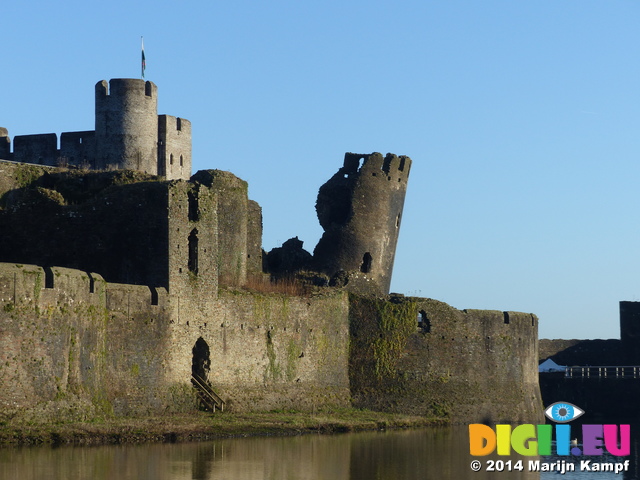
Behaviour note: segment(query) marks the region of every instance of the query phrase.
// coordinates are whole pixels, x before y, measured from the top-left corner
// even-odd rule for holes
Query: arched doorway
[[[362,273],[368,273],[371,271],[372,261],[372,256],[370,252],[366,252],[363,257],[363,260],[360,269]]]
[[[200,408],[207,411],[224,410],[225,403],[212,389],[209,379],[209,375],[211,364],[209,344],[200,336],[192,349],[192,376],[191,381],[196,392]]]
[[[204,384],[208,384],[208,377],[211,365],[210,354],[210,348],[206,341],[201,336],[196,342],[192,350],[192,374],[196,380]]]

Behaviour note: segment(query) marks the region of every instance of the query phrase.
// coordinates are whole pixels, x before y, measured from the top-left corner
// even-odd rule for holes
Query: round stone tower
[[[158,158],[157,149],[158,137],[157,86],[151,82],[140,79],[111,79],[108,83],[104,80],[97,83],[95,90],[95,121],[96,167],[101,169],[110,168],[128,169],[142,171],[152,174],[158,174]]]
[[[357,284],[357,291],[384,294],[389,292],[395,254],[411,162],[410,157],[388,154],[383,158],[379,152],[368,155],[347,153],[342,168],[326,183],[320,188],[316,205],[319,221],[325,231],[314,251],[314,268],[331,276],[341,273],[346,276],[342,282]]]

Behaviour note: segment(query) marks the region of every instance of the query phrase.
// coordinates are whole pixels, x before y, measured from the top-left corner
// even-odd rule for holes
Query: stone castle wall
[[[218,235],[219,243],[216,258],[220,282],[226,285],[240,286],[245,284],[247,279],[247,269],[249,228],[249,222],[258,223],[249,214],[248,184],[231,173],[217,170],[198,171],[193,177],[193,181],[211,189],[217,192],[218,196],[217,212],[218,216]],[[252,211],[255,216],[255,206]]]
[[[352,340],[351,376],[352,394],[356,405],[370,408],[440,416],[445,414],[456,422],[504,422],[537,423],[542,419],[542,403],[538,386],[537,355],[537,318],[533,314],[477,310],[461,311],[433,299],[404,298],[394,304],[354,297],[350,314],[351,318]]]
[[[13,152],[11,152],[11,141],[6,128],[0,128],[0,159],[51,166],[73,166],[92,169],[129,169],[173,179],[189,179],[191,175],[192,160],[191,137],[191,125],[188,120],[167,115],[157,115],[157,87],[153,82],[136,79],[113,79],[108,82],[104,80],[95,85],[95,130],[64,132],[60,135],[60,144],[58,148],[58,136],[54,133],[15,136],[13,143]]]
[[[18,262],[65,267],[98,272],[109,282],[164,287],[173,293],[192,292],[195,299],[217,294],[219,280],[224,284],[240,286],[246,282],[248,273],[262,274],[262,253],[261,246],[262,218],[260,206],[247,198],[247,184],[230,173],[212,170],[198,172],[191,181],[164,181],[140,172],[120,171],[83,173],[0,161],[0,230],[11,234],[0,235],[0,262]]]
[[[188,180],[166,181],[144,173],[126,170],[87,173],[0,161],[0,327],[0,329],[0,413],[24,415],[65,410],[80,417],[102,412],[123,415],[193,409],[195,399],[190,379],[196,365],[206,366],[206,376],[231,410],[312,409],[326,405],[354,406],[446,417],[458,422],[507,421],[535,423],[542,419],[537,370],[537,318],[531,314],[471,310],[459,311],[435,300],[394,296],[385,300],[345,293],[349,288],[322,288],[320,294],[302,296],[258,293],[245,285],[250,276],[262,277],[261,207],[247,198],[247,183],[230,173],[214,170],[200,171]],[[397,239],[404,189],[401,176],[377,179],[379,173],[408,172],[409,159],[388,155],[386,164],[376,153],[360,168],[348,154],[340,177],[372,174],[371,198],[386,199],[378,219],[361,214],[384,230],[382,237]],[[365,245],[354,239],[354,244],[372,254],[369,272],[362,271],[363,254],[345,249],[349,261],[355,260],[350,279],[377,282],[392,270],[393,249],[383,254],[389,265],[376,274],[375,244]],[[327,207],[340,209],[353,203],[343,196]],[[379,183],[395,185],[386,194]]]
[[[188,120],[177,117],[166,115],[158,115],[158,174],[167,178],[178,179],[176,178],[187,179],[190,177],[192,169],[192,161],[191,124]]]
[[[211,367],[208,375],[213,387],[227,402],[227,408],[236,411],[265,410],[280,408],[310,409],[322,405],[349,405],[347,296],[340,292],[311,298],[230,293],[196,308],[188,299],[167,295],[166,290],[160,288],[153,295],[147,287],[106,283],[99,275],[53,267],[50,271],[30,265],[0,264],[0,409],[6,414],[26,415],[53,405],[71,405],[77,416],[89,416],[100,412],[121,415],[187,410],[195,407],[191,378],[194,346],[200,338],[209,346]]]
[[[41,183],[13,191],[3,198],[5,208],[0,214],[0,230],[12,233],[0,235],[0,261],[30,263],[47,266],[58,266],[100,272],[109,282],[168,287],[168,222],[167,209],[169,188],[167,184],[147,179],[141,173],[128,179],[120,173],[114,172],[100,176],[68,176],[64,174],[51,174],[41,178]],[[111,188],[114,182],[121,183],[117,188]],[[128,184],[124,183],[133,180],[143,180]],[[114,209],[119,212],[113,216]]]
[[[231,411],[266,411],[274,409],[310,410],[323,406],[350,406],[445,417],[457,422],[538,422],[541,418],[541,400],[538,391],[535,332],[537,319],[530,314],[486,311],[459,311],[435,300],[411,298],[398,303],[367,299],[334,289],[323,295],[300,297],[222,290],[218,297],[195,302],[188,296],[168,295],[166,289],[107,283],[98,275],[57,267],[46,269],[29,265],[0,264],[0,409],[8,415],[35,415],[39,411],[57,411],[64,405],[77,419],[99,414],[131,415],[195,409],[194,391],[190,381],[197,342],[204,342],[209,350],[207,378]]]

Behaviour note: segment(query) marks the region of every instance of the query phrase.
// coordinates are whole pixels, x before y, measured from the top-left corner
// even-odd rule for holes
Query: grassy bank
[[[219,413],[213,414],[202,412],[161,416],[103,419],[85,423],[15,424],[8,422],[0,426],[0,446],[47,444],[82,444],[86,445],[153,442],[179,442],[220,438],[268,435],[294,435],[310,433],[332,433],[387,429],[410,428],[441,424],[442,420],[407,415],[386,413],[355,409],[338,409],[329,411],[312,413],[278,411],[265,413]]]

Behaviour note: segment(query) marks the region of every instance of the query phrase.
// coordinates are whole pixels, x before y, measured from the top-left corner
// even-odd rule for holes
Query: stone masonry
[[[116,79],[96,84],[96,130],[64,133],[58,150],[56,134],[15,137],[12,149],[6,128],[0,133],[0,215],[0,415],[29,417],[48,411],[53,418],[84,419],[97,415],[131,415],[190,410],[200,405],[191,375],[197,375],[235,411],[357,406],[441,417],[456,421],[517,421],[536,423],[542,418],[537,375],[537,317],[528,313],[458,310],[435,300],[388,294],[411,162],[407,156],[346,153],[343,166],[320,188],[316,208],[324,233],[312,255],[302,249],[302,241],[295,238],[267,254],[262,249],[262,213],[260,205],[248,197],[248,184],[228,171],[204,170],[191,175],[191,126],[187,120],[157,114],[157,88],[153,83],[129,79]]]

